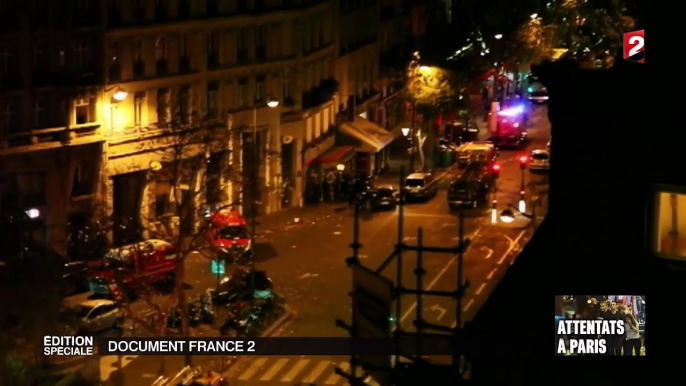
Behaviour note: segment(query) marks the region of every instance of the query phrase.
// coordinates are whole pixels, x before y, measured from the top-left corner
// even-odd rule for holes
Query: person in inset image
[[[623,350],[623,356],[641,356],[641,339],[639,331],[639,325],[637,320],[634,315],[629,312],[625,313],[625,340]]]

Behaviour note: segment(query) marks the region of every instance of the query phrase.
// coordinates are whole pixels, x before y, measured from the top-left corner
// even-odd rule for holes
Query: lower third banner
[[[255,339],[174,337],[156,338],[100,338],[98,345],[99,355],[403,355],[407,356],[428,355],[450,355],[457,351],[456,341],[447,335],[422,336],[420,341],[411,336],[398,338],[379,339],[373,338],[253,338]]]

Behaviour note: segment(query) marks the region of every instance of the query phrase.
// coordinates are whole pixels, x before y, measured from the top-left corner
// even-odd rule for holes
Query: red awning
[[[489,69],[480,75],[475,78],[474,81],[476,83],[485,81],[496,73],[496,70],[494,69]]]
[[[312,160],[309,164],[319,164],[325,167],[332,164],[336,163],[343,163],[351,159],[354,155],[355,151],[353,146],[334,146],[326,151],[318,157]]]

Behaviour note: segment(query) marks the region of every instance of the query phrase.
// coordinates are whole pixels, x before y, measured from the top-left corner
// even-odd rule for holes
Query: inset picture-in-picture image
[[[653,222],[654,221],[652,242],[653,253],[661,257],[686,261],[686,194],[666,191],[658,189],[655,199]]]
[[[645,295],[560,295],[555,297],[555,323],[556,339],[555,354],[559,356],[645,356],[645,322],[646,318]]]

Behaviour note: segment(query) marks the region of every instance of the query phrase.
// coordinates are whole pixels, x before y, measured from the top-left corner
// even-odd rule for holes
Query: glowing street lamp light
[[[498,40],[502,38],[504,36],[501,34],[496,34],[495,37],[495,39],[499,39]]]
[[[117,87],[117,88],[113,95],[112,94],[112,99],[117,102],[120,102],[125,100],[128,96],[128,92],[126,92],[123,88],[119,87]]]
[[[345,165],[343,164],[339,164],[337,165],[337,169],[339,172],[343,172],[345,169]]]
[[[279,101],[273,97],[268,97],[266,103],[269,108],[273,108],[278,107],[279,103]]]
[[[419,70],[423,72],[427,72],[431,70],[431,67],[424,65],[423,65],[419,67]]]
[[[410,128],[408,127],[404,127],[400,129],[402,130],[401,131],[404,137],[407,137],[408,136],[410,132]]]
[[[40,216],[40,212],[37,208],[33,208],[26,211],[25,212],[27,216],[31,219],[35,219],[39,217]]]
[[[536,19],[538,16],[538,14],[536,13],[534,13],[530,15],[531,20],[532,19]]]

